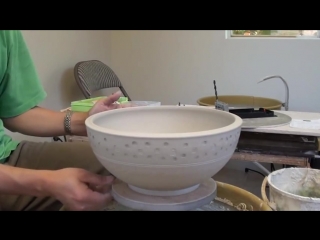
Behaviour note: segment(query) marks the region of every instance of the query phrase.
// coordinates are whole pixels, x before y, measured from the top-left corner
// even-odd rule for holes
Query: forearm
[[[38,197],[43,197],[50,196],[49,192],[47,191],[48,187],[47,188],[48,183],[47,178],[50,171],[42,170],[33,170],[21,168],[13,167],[1,164],[0,165],[0,194],[22,195],[26,195]]]
[[[36,107],[16,117],[3,119],[5,127],[11,131],[21,133],[25,135],[41,137],[46,137],[61,136],[66,134],[64,126],[64,120],[66,113],[62,112],[54,111],[38,107]],[[86,136],[85,118],[89,117],[87,113],[74,112],[72,116],[71,121],[71,130],[73,135]]]

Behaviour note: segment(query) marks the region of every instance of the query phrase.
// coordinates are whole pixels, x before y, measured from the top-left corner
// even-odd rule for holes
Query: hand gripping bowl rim
[[[234,118],[234,122],[224,127],[219,128],[211,130],[200,131],[196,132],[178,133],[134,133],[123,131],[113,130],[109,128],[101,127],[93,123],[98,118],[105,115],[109,115],[116,114],[117,111],[127,112],[134,111],[148,111],[161,108],[164,109],[175,109],[180,106],[166,105],[160,106],[149,106],[147,107],[143,106],[128,108],[121,108],[102,112],[89,116],[85,121],[86,128],[97,132],[120,137],[144,138],[155,139],[159,139],[163,138],[170,139],[193,138],[198,137],[204,137],[212,135],[222,134],[228,132],[241,128],[243,121],[240,117],[234,114],[220,110],[209,108],[205,106],[196,106],[198,105],[190,106],[184,106],[183,109],[198,109],[200,108],[207,112],[212,111],[216,111],[227,116],[231,116]]]

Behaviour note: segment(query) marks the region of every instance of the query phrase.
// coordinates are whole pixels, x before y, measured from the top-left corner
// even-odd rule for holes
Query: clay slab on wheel
[[[277,112],[275,112],[275,115],[278,117],[271,117],[261,118],[243,119],[242,129],[243,128],[250,128],[269,127],[271,128],[276,127],[286,125],[290,123],[292,119],[291,117],[285,114]]]

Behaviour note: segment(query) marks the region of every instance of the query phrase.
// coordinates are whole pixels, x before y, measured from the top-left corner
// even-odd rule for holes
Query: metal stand
[[[263,81],[269,80],[274,78],[278,78],[279,79],[284,83],[286,92],[285,97],[285,101],[282,105],[285,109],[285,111],[288,111],[289,107],[289,88],[287,83],[285,79],[280,76],[276,75],[272,76],[270,76],[266,77],[257,83],[265,82]],[[259,163],[257,162],[253,162],[254,166],[255,165],[268,175],[272,172],[269,171],[263,166]],[[253,169],[245,169],[246,173],[249,170],[256,172],[257,171],[251,170]]]

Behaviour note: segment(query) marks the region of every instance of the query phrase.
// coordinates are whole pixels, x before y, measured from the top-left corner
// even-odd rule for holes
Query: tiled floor
[[[261,186],[264,179],[265,178],[261,175],[257,173],[249,171],[248,173],[245,173],[244,168],[243,171],[228,168],[224,168],[214,176],[214,180],[234,185],[235,186],[239,187],[248,191],[260,198],[261,198]]]

